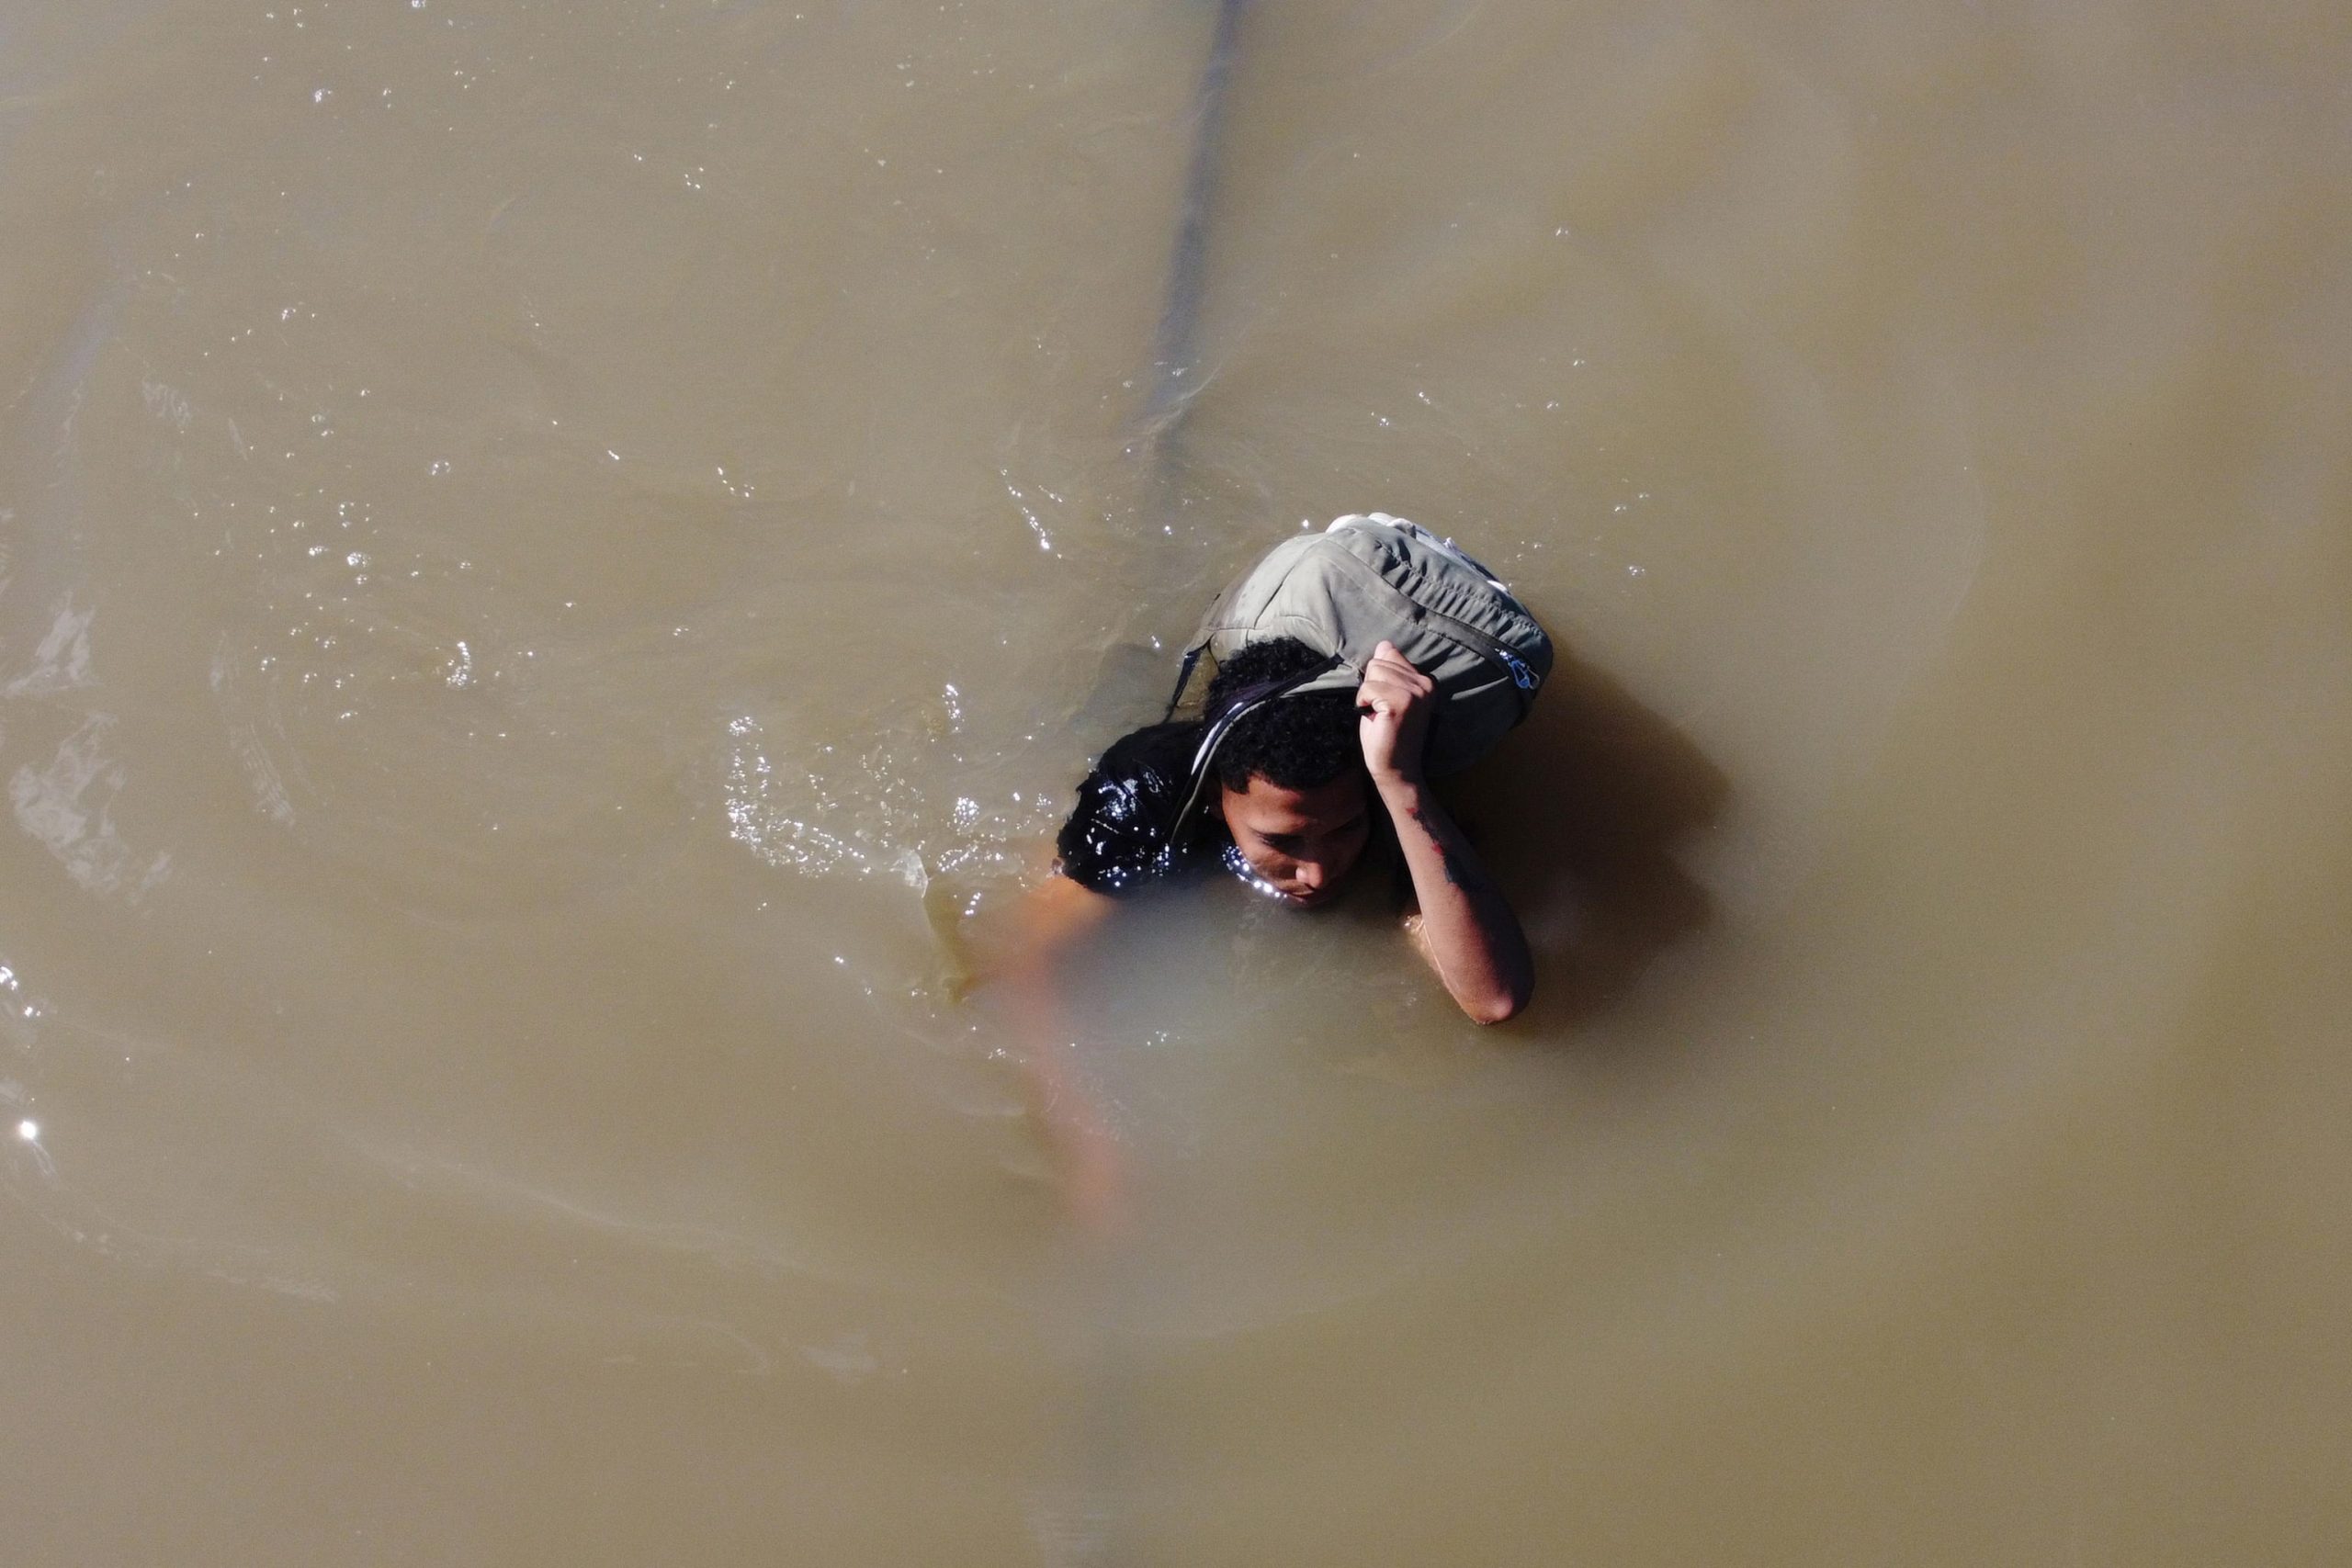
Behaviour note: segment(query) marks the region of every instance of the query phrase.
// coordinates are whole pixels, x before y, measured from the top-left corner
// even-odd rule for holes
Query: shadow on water
[[[1659,953],[1703,927],[1713,913],[1711,897],[1674,858],[1678,846],[1713,823],[1729,796],[1729,780],[1679,728],[1637,700],[1612,676],[1563,650],[1529,719],[1495,754],[1445,786],[1447,797],[1521,916],[1538,965],[1538,985],[1530,1018],[1538,1024],[1583,1022],[1623,998]]]

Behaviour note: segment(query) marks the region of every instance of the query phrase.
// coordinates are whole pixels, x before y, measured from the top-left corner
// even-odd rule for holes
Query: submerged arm
[[[1091,1095],[1069,1070],[1069,1055],[1074,1048],[1062,1003],[1062,969],[1070,953],[1106,917],[1115,902],[1057,873],[1024,899],[1020,945],[1007,973],[1032,1109],[1057,1163],[1065,1197],[1076,1217],[1091,1231],[1116,1229],[1124,1214],[1117,1147]]]

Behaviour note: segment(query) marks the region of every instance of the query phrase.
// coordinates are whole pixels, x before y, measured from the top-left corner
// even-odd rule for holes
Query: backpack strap
[[[1166,707],[1161,723],[1165,723],[1171,719],[1182,697],[1198,661],[1208,644],[1204,641],[1187,649],[1182,658],[1178,678]]]
[[[1207,725],[1193,762],[1191,789],[1170,829],[1170,848],[1182,841],[1182,834],[1204,795],[1217,749],[1242,718],[1319,679],[1345,662],[1334,654],[1322,665],[1244,691]],[[1189,678],[1191,664],[1199,649],[1187,655],[1185,674]]]

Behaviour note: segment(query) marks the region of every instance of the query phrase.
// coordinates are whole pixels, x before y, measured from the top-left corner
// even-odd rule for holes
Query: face
[[[1370,803],[1363,778],[1350,774],[1307,790],[1284,789],[1258,775],[1250,778],[1248,790],[1237,791],[1219,784],[1222,813],[1237,849],[1253,874],[1287,903],[1307,908],[1327,900],[1363,851],[1371,833]]]

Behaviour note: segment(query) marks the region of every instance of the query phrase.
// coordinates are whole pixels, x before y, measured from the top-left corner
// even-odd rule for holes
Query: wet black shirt
[[[1181,843],[1171,840],[1175,822],[1191,790],[1190,766],[1203,732],[1200,724],[1178,722],[1140,728],[1111,745],[1079,788],[1077,807],[1060,830],[1057,844],[1062,873],[1092,891],[1111,895],[1133,892],[1184,871],[1213,864],[1229,841],[1214,809],[1197,808]]]

